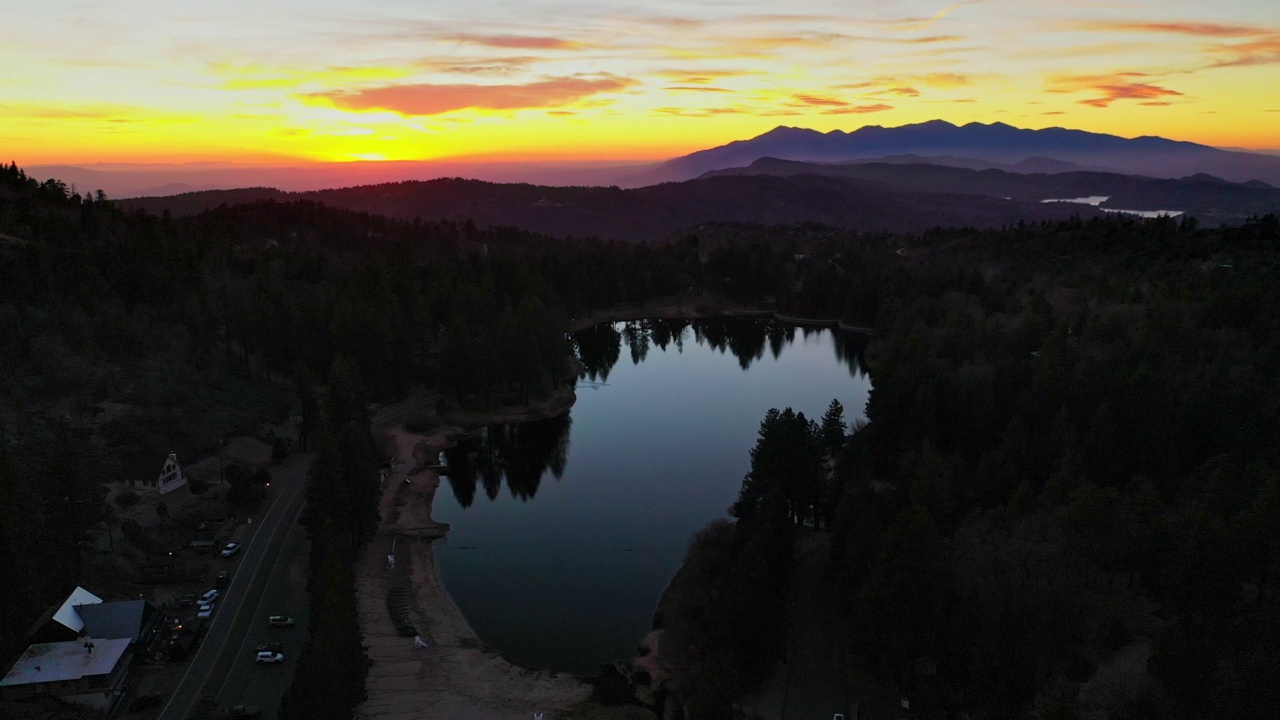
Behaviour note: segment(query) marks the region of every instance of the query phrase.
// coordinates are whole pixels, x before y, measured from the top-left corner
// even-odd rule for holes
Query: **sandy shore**
[[[440,450],[450,445],[462,428],[447,425],[424,437],[397,428],[388,433],[395,443],[396,459],[381,500],[382,525],[356,568],[361,624],[372,665],[367,681],[368,700],[358,708],[358,717],[374,720],[449,718],[488,720],[527,720],[540,711],[546,719],[567,717],[589,698],[592,688],[575,677],[529,670],[512,664],[481,643],[442,585],[430,543],[446,534],[449,528],[431,518],[432,502],[441,479],[434,470],[420,469],[421,463],[434,462]],[[399,636],[393,626],[387,600],[394,586],[409,587],[407,616],[430,647],[416,647],[413,638]],[[395,570],[388,570],[385,558],[394,547]]]

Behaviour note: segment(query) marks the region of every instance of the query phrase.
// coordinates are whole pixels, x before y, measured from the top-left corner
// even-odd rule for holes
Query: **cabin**
[[[129,638],[114,639],[89,639],[29,645],[0,682],[0,698],[7,700],[21,700],[39,697],[52,697],[71,704],[98,710],[109,710],[122,691],[132,657]]]
[[[105,601],[81,587],[76,587],[63,603],[49,607],[23,639],[29,644],[44,644],[82,640],[86,637],[112,639],[126,638],[132,643],[144,642],[153,632],[160,615],[156,608],[143,600]]]
[[[156,479],[129,479],[129,485],[133,487],[156,492],[162,495],[172,492],[188,484],[188,478],[183,468],[177,459],[175,452],[170,452],[167,457],[162,469]]]

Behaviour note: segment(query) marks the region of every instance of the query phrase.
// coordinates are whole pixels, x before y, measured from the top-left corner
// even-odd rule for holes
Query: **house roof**
[[[139,641],[147,603],[143,600],[125,601],[107,602],[79,606],[77,610],[84,623],[84,631],[92,638],[102,638],[107,639],[126,638],[133,642]]]
[[[86,652],[83,641],[73,641],[30,645],[0,682],[0,687],[75,680],[85,677],[108,674],[113,671],[130,645],[129,638],[94,640],[94,652]]]
[[[54,614],[52,619],[78,633],[84,629],[84,622],[76,610],[76,606],[100,603],[104,601],[78,585]]]

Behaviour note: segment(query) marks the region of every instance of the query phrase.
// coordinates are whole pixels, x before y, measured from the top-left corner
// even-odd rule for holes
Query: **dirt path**
[[[358,717],[374,720],[424,720],[434,718],[462,718],[480,720],[527,720],[540,711],[547,720],[564,717],[589,697],[591,688],[577,678],[529,670],[511,664],[480,642],[444,588],[437,571],[431,543],[446,534],[449,527],[431,518],[432,500],[441,480],[434,470],[418,469],[425,462],[434,463],[440,450],[449,445],[460,429],[446,426],[425,437],[397,429],[391,431],[397,457],[381,500],[382,523],[378,534],[356,567],[360,619],[369,656],[373,662],[367,681],[368,700],[358,708]],[[387,601],[393,587],[408,587],[407,616],[429,647],[418,647],[413,639],[396,633]],[[387,569],[386,556],[394,551],[395,569]]]

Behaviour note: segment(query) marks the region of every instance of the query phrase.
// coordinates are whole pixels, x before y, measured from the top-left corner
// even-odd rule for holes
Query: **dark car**
[[[159,694],[145,694],[137,697],[131,702],[128,707],[129,711],[134,712],[145,710],[159,705],[163,697]]]
[[[251,705],[238,705],[230,707],[226,715],[227,718],[252,718],[257,717],[260,713],[259,707]]]
[[[216,575],[215,582],[215,587],[219,588],[223,588],[228,585],[230,576],[228,571],[221,571]]]
[[[256,649],[257,654],[265,652],[270,653],[281,653],[283,650],[283,646],[281,643],[273,642],[269,642],[258,646]]]

